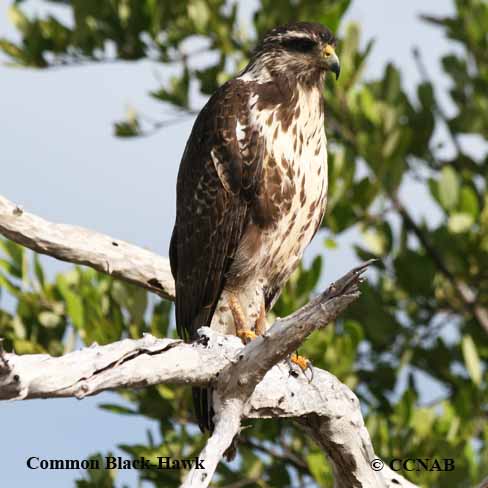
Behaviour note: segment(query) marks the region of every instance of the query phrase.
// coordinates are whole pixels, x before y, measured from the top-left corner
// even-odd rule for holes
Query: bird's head
[[[322,80],[325,73],[331,71],[338,79],[340,71],[339,58],[335,52],[336,40],[331,31],[319,23],[298,22],[275,28],[268,32],[256,49],[249,66],[257,75],[261,69],[263,78],[280,74],[285,72],[296,76],[299,80],[312,82]]]

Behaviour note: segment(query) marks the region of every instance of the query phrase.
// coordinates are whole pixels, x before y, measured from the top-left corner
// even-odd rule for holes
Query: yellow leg
[[[236,329],[236,335],[241,339],[244,344],[246,344],[256,337],[256,334],[251,330],[246,328],[246,320],[240,303],[238,299],[235,295],[230,293],[229,305],[234,321]]]
[[[240,330],[237,334],[237,336],[241,339],[244,344],[248,344],[249,342],[257,337],[256,333],[249,329],[243,329],[245,330]]]
[[[266,331],[268,327],[267,326],[266,313],[264,301],[263,302],[261,306],[259,315],[256,321],[255,327],[256,335],[261,336],[259,335],[263,335]]]
[[[306,373],[308,369],[310,372],[310,376],[308,379],[310,383],[313,380],[314,374],[313,368],[311,362],[306,358],[295,353],[291,355],[287,361],[290,368],[290,373],[294,376],[298,376],[298,375],[291,364],[295,364],[299,366],[303,374],[307,379],[307,375]]]
[[[310,361],[304,357],[295,353],[290,356],[290,361],[293,363],[298,365],[302,370],[302,371],[306,371],[309,367],[310,365]]]

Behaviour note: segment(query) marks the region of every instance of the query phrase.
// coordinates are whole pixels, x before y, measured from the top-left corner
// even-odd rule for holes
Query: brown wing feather
[[[248,105],[249,91],[245,84],[237,80],[232,80],[220,88],[211,98],[197,118],[182,159],[177,182],[177,214],[170,247],[171,268],[176,282],[176,322],[179,335],[186,340],[194,340],[199,327],[209,326],[219,298],[225,283],[226,274],[232,262],[243,234],[256,188],[257,177],[261,168],[263,153],[262,143],[257,131],[250,126]],[[244,129],[244,141],[237,141],[236,129],[238,122]]]

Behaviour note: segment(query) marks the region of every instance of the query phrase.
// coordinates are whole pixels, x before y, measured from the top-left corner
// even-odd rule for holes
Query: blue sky
[[[157,118],[163,118],[170,113],[148,100],[146,93],[157,86],[155,70],[164,77],[168,74],[160,67],[146,61],[134,63],[120,63],[41,71],[0,67],[0,193],[28,210],[51,220],[85,226],[143,246],[166,256],[174,215],[175,185],[178,163],[193,122],[191,119],[170,127],[149,138],[123,140],[112,137],[112,122],[123,117],[126,107],[133,106]],[[3,441],[0,445],[0,469],[3,485],[21,487],[47,483],[53,488],[70,486],[76,472],[30,471],[25,466],[25,459],[34,455],[45,458],[83,458],[94,452],[113,450],[118,443],[145,442],[147,429],[156,425],[143,419],[119,416],[101,411],[96,406],[116,399],[116,395],[109,393],[83,400],[42,400],[0,404]],[[395,2],[388,0],[355,0],[346,20],[361,22],[364,41],[374,36],[376,43],[366,75],[374,77],[381,73],[386,62],[391,59],[401,68],[408,87],[412,87],[420,80],[411,53],[413,45],[419,46],[435,82],[446,88],[438,62],[439,57],[449,46],[439,30],[419,22],[417,16],[422,12],[448,15],[453,9],[451,0]],[[359,237],[354,231],[341,238],[339,251],[327,251],[324,281],[331,281],[357,262],[351,246]],[[402,189],[406,198],[415,196],[418,203],[413,210],[414,215],[433,215],[434,210],[425,198],[419,198],[419,189],[412,183]],[[12,1],[0,3],[0,36],[15,38],[15,32],[8,23],[7,10]],[[45,257],[43,261],[51,274],[70,266]],[[310,248],[307,257],[324,250],[319,236]],[[26,2],[32,11],[41,10],[42,1]],[[245,14],[257,2],[242,2]],[[134,480],[132,475],[122,475],[121,480]]]

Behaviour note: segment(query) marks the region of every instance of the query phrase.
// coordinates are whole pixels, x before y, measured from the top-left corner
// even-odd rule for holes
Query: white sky
[[[175,184],[178,164],[193,121],[189,121],[168,128],[152,137],[130,140],[113,138],[111,123],[124,115],[124,106],[133,105],[156,117],[164,115],[161,106],[148,100],[146,92],[156,87],[153,64],[147,62],[88,66],[51,71],[38,71],[0,67],[0,193],[28,210],[51,220],[86,226],[132,242],[166,255],[174,216]],[[3,438],[9,441],[0,443],[0,470],[4,486],[26,486],[46,484],[53,488],[69,486],[76,472],[31,472],[25,466],[25,460],[32,455],[47,458],[83,458],[94,452],[113,450],[118,443],[146,442],[146,428],[156,425],[145,420],[106,413],[96,408],[97,403],[117,401],[116,395],[106,394],[81,402],[75,400],[37,401],[0,404]],[[422,12],[448,15],[454,10],[450,0],[425,1],[355,0],[346,18],[362,23],[364,41],[374,36],[377,40],[366,75],[375,76],[381,73],[386,61],[392,60],[401,68],[407,85],[411,87],[420,80],[411,55],[412,45],[419,45],[436,84],[446,88],[437,59],[449,46],[439,30],[419,22],[416,17]],[[341,240],[341,250],[326,253],[326,282],[336,278],[356,261],[350,244],[358,235],[350,233]],[[0,3],[0,37],[15,35],[7,20],[7,9],[11,1]],[[43,259],[51,273],[70,266],[48,259]],[[323,250],[320,236],[311,247],[309,256]],[[427,205],[413,210],[416,215],[433,209]],[[409,185],[404,194],[417,195],[418,189]],[[31,8],[39,9],[40,1],[30,1]],[[134,480],[132,475],[120,479]]]

